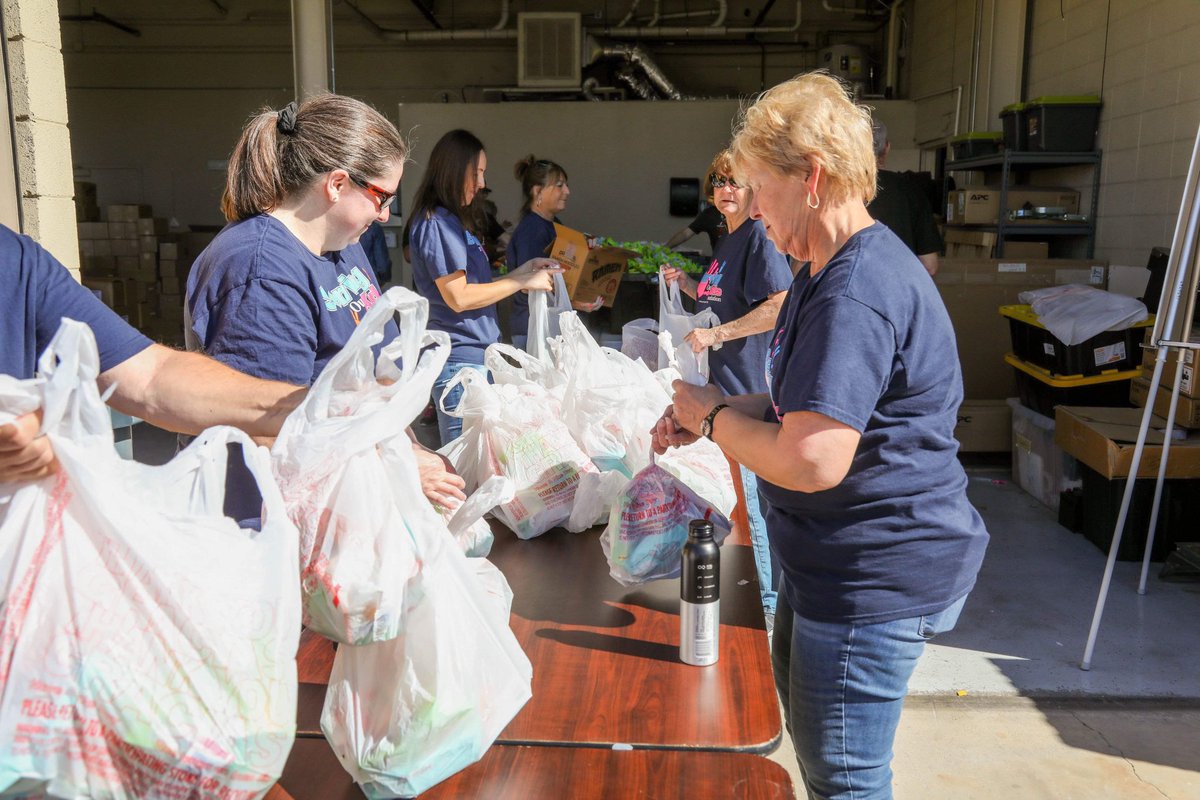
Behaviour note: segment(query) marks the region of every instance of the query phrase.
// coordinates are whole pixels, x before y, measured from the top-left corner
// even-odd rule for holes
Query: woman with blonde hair
[[[824,73],[796,77],[764,93],[741,119],[731,148],[736,176],[753,190],[751,217],[762,221],[767,237],[801,265],[782,307],[766,360],[767,394],[724,396],[718,388],[676,384],[673,402],[654,429],[657,451],[707,436],[760,477],[771,547],[783,570],[772,649],[776,681],[810,798],[890,799],[892,747],[909,678],[928,639],[953,627],[977,576],[989,538],[981,519],[966,497],[967,482],[953,434],[963,387],[952,326],[938,294],[920,262],[895,235],[866,212],[876,181],[869,113],[852,102],[842,84]]]

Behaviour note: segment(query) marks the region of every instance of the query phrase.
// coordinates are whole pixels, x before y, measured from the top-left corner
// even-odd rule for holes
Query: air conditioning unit
[[[532,88],[578,88],[581,82],[582,40],[582,23],[580,13],[543,12],[518,13],[518,86]]]

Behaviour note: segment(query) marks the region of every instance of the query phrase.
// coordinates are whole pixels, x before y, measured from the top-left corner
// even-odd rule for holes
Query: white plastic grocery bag
[[[508,626],[508,609],[513,595],[501,573],[484,559],[464,557],[443,525],[417,524],[410,527],[406,541],[421,566],[411,585],[410,601],[403,613],[403,633],[391,641],[337,649],[320,726],[341,763],[370,799],[416,795],[478,760],[531,696],[532,668]],[[418,513],[439,519],[429,503]]]
[[[522,539],[532,538],[569,521],[577,485],[582,474],[596,471],[596,467],[573,439],[561,416],[561,406],[544,388],[532,382],[491,384],[478,372],[463,370],[453,379],[449,386],[462,385],[463,393],[458,408],[450,413],[463,419],[462,440],[458,447],[443,450],[472,490],[496,474],[512,480],[515,492],[513,499],[496,507],[495,514]]]
[[[0,486],[0,795],[127,799],[205,797],[258,798],[277,780],[293,743],[296,708],[296,653],[300,630],[297,537],[271,476],[268,454],[243,434],[225,427],[208,430],[165,466],[153,467],[121,459],[114,450],[109,415],[94,384],[100,364],[92,333],[82,323],[66,320],[40,360],[41,380],[19,381],[0,375],[0,425],[33,403],[44,406],[44,427],[61,465],[58,474],[33,482]],[[227,445],[239,444],[265,503],[261,531],[244,530],[222,514]]]
[[[386,292],[369,310],[341,352],[329,361],[300,405],[285,422],[273,450],[275,470],[290,516],[300,530],[300,556],[305,625],[330,639],[354,645],[387,640],[399,634],[411,581],[420,569],[407,538],[420,519],[413,511],[417,506],[432,508],[420,489],[417,466],[406,428],[420,413],[449,352],[449,339],[443,332],[427,332],[428,301],[399,286]],[[400,336],[383,347],[377,360],[374,350],[394,313],[399,316]]]
[[[557,273],[552,276],[554,287],[552,292],[538,290],[529,292],[529,314],[527,350],[531,356],[548,363],[552,359],[550,340],[560,335],[559,314],[572,310],[569,294],[562,275]]]
[[[682,549],[687,540],[688,522],[697,519],[706,519],[713,523],[716,542],[721,543],[730,531],[729,521],[722,513],[661,467],[652,464],[644,469],[628,483],[611,510],[609,524],[601,537],[601,543],[610,567],[610,576],[624,585],[633,585],[659,579],[676,577],[680,574]]]
[[[659,272],[659,354],[658,367],[663,368],[669,366],[676,368],[684,381],[697,385],[707,385],[709,377],[707,349],[697,353],[693,352],[690,344],[685,341],[686,336],[695,328],[711,328],[720,323],[716,315],[711,309],[706,308],[696,314],[689,314],[683,306],[678,282],[666,282]]]
[[[489,553],[495,538],[484,516],[498,504],[510,502],[515,494],[512,482],[502,476],[493,476],[486,481],[463,502],[452,510],[448,510],[447,526],[463,553],[469,557],[486,557]]]
[[[622,333],[621,352],[633,360],[641,359],[651,371],[658,369],[659,353],[658,324],[656,320],[645,318],[639,318],[626,323],[622,327]]]

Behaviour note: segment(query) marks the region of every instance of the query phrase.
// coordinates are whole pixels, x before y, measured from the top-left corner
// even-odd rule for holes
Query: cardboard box
[[[953,434],[960,444],[960,450],[964,452],[1004,452],[1010,450],[1012,439],[1012,417],[1011,408],[1005,400],[964,400],[957,413],[957,422]]]
[[[590,304],[597,297],[603,297],[603,306],[611,308],[630,259],[638,254],[622,248],[610,247],[589,248],[585,234],[555,223],[556,238],[551,247],[550,256],[564,267],[565,271],[563,275],[571,300]]]
[[[1170,388],[1174,380],[1175,370],[1181,355],[1184,365],[1181,383],[1181,393],[1190,397],[1200,396],[1200,387],[1195,376],[1195,351],[1167,348],[1163,372],[1160,378],[1160,385]],[[1148,380],[1152,377],[1158,353],[1157,349],[1146,347],[1142,351],[1141,364],[1144,378]],[[1200,344],[1200,334],[1193,332],[1187,341]],[[1147,328],[1144,341],[1148,345],[1151,340],[1152,328]]]
[[[137,229],[139,236],[154,236],[167,234],[169,231],[168,219],[160,217],[141,217],[136,220]]]
[[[142,235],[138,237],[139,249],[142,254],[152,254],[157,257],[159,245],[158,237],[153,235]]]
[[[1023,291],[1054,285],[1093,280],[1102,289],[1106,270],[1105,262],[1093,260],[970,260],[942,258],[934,280],[954,326],[963,376],[965,396],[972,399],[1002,399],[1016,395],[1013,369],[1002,360],[1012,348],[1008,320],[998,314],[999,306],[1019,303],[1018,295]]]
[[[147,205],[140,205],[121,204],[107,206],[107,219],[110,223],[117,222],[125,222],[134,223],[135,237],[136,235],[136,223],[139,218],[152,216],[151,207]]]
[[[164,295],[179,294],[181,290],[181,282],[176,274],[166,272],[160,265],[160,271],[159,280],[160,290]]]
[[[96,278],[86,277],[81,280],[82,285],[87,288],[100,293],[101,300],[109,307],[117,311],[124,313],[127,307],[126,288],[124,281],[118,278]]]
[[[86,276],[114,276],[116,273],[116,265],[115,258],[110,255],[103,256],[99,255],[91,255],[82,257],[81,269],[81,273]]]
[[[107,239],[109,234],[108,224],[104,222],[96,222],[90,221],[77,223],[78,238],[82,240],[87,239]]]
[[[1005,261],[1020,259],[1045,260],[1049,258],[1049,243],[1044,241],[1005,240],[1004,257]]]
[[[1200,400],[1181,394],[1176,406],[1175,426],[1189,429],[1200,428]],[[1147,376],[1133,379],[1130,388],[1130,401],[1141,408],[1146,405],[1151,384]],[[1171,389],[1160,385],[1155,393],[1154,404],[1154,413],[1165,419],[1170,408]]]
[[[111,254],[118,257],[131,257],[135,258],[140,254],[140,249],[136,239],[109,239]]]
[[[180,245],[176,242],[160,242],[158,253],[161,260],[169,260],[174,261],[178,259],[180,254]]]
[[[947,220],[949,224],[995,224],[999,221],[1001,188],[990,186],[978,186],[956,190],[948,197]],[[1007,192],[1006,211],[1016,210],[1026,207],[1061,207],[1074,214],[1079,212],[1079,192],[1075,189],[1056,187],[1010,187]],[[1045,224],[1054,224],[1054,220],[1045,220]]]
[[[998,238],[995,232],[978,231],[952,228],[946,228],[943,238],[945,243],[946,257],[950,258],[971,259],[986,259],[992,257],[994,248]]]
[[[1128,477],[1142,416],[1143,409],[1058,406],[1056,410],[1055,442],[1067,453],[1108,479]],[[1200,476],[1200,436],[1192,436],[1185,440],[1172,440],[1165,478],[1190,478]],[[1156,416],[1151,422],[1137,478],[1157,478],[1162,451],[1165,420]]]
[[[140,264],[140,259],[135,255],[133,256],[119,256],[115,257],[116,265],[116,274],[123,278],[133,278],[139,270]]]

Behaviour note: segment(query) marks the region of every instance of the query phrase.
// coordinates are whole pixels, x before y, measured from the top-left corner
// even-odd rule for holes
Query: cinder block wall
[[[57,0],[3,0],[3,22],[8,54],[7,69],[12,107],[19,191],[25,232],[37,240],[77,274],[78,264],[72,164]]]

